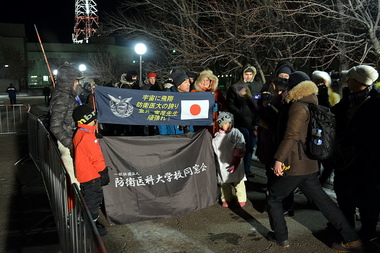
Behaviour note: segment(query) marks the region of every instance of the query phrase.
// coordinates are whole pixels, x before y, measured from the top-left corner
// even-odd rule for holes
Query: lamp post
[[[146,44],[141,43],[137,43],[139,44],[136,44],[135,48],[135,52],[140,56],[140,63],[139,84],[140,88],[142,85],[142,55],[145,54],[145,53],[147,49],[145,45]]]

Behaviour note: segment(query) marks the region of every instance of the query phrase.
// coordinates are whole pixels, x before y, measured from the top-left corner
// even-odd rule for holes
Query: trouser
[[[380,211],[380,187],[376,187],[376,183],[371,181],[371,179],[366,180],[361,184],[357,182],[360,180],[355,179],[336,173],[334,179],[334,187],[337,197],[338,204],[343,213],[352,226],[355,227],[355,220],[356,208],[359,209],[361,225],[360,232],[360,236],[364,239],[370,239],[377,236],[376,228]]]
[[[10,104],[16,104],[16,97],[9,97],[10,101]]]
[[[242,181],[235,183],[222,183],[221,186],[221,201],[224,202],[230,202],[232,199],[233,194],[232,193],[232,187],[233,187],[236,193],[237,201],[240,202],[246,202],[247,200],[246,190],[245,185],[245,183],[242,179]]]
[[[76,183],[80,188],[80,185],[76,178],[75,173],[73,160],[70,153],[70,149],[64,146],[63,145],[60,141],[57,141],[59,150],[61,155],[61,158],[69,175],[71,182],[72,183]]]
[[[294,209],[294,192],[291,192],[288,196],[283,199],[282,206],[284,210],[285,211],[289,211]],[[274,173],[272,169],[272,166],[266,165],[265,168],[266,166],[267,185],[267,189],[268,189],[272,186],[271,185],[275,183],[279,177],[277,177]],[[268,190],[267,191],[267,198],[269,194],[268,191]]]
[[[101,205],[103,198],[103,190],[101,184],[100,178],[96,178],[96,179],[83,183],[80,184],[81,188],[81,191],[93,220],[95,221],[98,219],[99,213],[99,209]]]
[[[254,148],[256,144],[256,137],[253,131],[253,129],[243,128],[245,127],[240,127],[239,130],[243,135],[246,143],[245,144],[246,149],[245,152],[244,161],[244,165],[245,173],[247,174],[251,172],[250,167],[251,169],[251,162]]]
[[[308,199],[311,199],[326,218],[341,234],[345,242],[351,242],[359,239],[358,235],[335,203],[325,192],[319,182],[317,173],[299,176],[285,176],[281,177],[269,188],[268,207],[268,212],[271,226],[278,241],[283,241],[288,239],[288,231],[282,208],[282,203],[283,199],[296,189],[298,186]]]

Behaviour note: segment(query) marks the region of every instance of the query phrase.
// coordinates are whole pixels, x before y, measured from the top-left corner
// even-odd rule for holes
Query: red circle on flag
[[[191,104],[190,111],[191,115],[195,115],[193,116],[199,115],[201,111],[201,107],[197,104],[193,104],[192,106]]]

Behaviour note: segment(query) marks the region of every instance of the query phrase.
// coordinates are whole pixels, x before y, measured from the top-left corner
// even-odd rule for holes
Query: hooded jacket
[[[61,142],[63,146],[68,148],[72,148],[72,140],[74,132],[75,127],[75,123],[72,117],[73,111],[79,104],[76,98],[77,95],[74,89],[73,90],[75,78],[81,73],[70,66],[64,66],[59,68],[58,73],[57,83],[54,91],[52,97],[50,104],[50,112],[51,116],[50,121],[50,129],[53,134],[57,140]]]
[[[227,110],[231,112],[234,116],[235,120],[235,126],[238,128],[242,127],[250,129],[255,125],[258,120],[258,116],[259,114],[257,104],[255,100],[251,98],[253,94],[259,94],[261,90],[262,85],[253,80],[256,74],[256,70],[253,66],[249,66],[245,67],[242,73],[242,79],[230,87],[227,92],[226,102]],[[251,69],[253,73],[253,77],[251,82],[244,82],[244,73],[248,70],[246,69]],[[246,96],[239,95],[239,91],[243,88],[248,88],[250,94]]]
[[[210,70],[203,70],[199,75],[196,81],[195,80],[194,89],[190,91],[193,92],[214,92],[214,99],[217,105],[214,109],[213,112],[213,125],[208,128],[211,134],[215,134],[218,130],[218,125],[216,122],[216,120],[218,116],[218,111],[225,111],[226,109],[226,101],[223,94],[222,93],[219,89],[218,86],[218,77],[214,75],[212,71]],[[200,87],[200,85],[204,79],[204,78],[208,78],[209,79],[211,83],[211,87],[207,89]]]
[[[280,161],[291,168],[285,172],[285,175],[290,176],[306,175],[315,173],[319,171],[318,161],[309,159],[304,152],[302,145],[306,140],[308,129],[308,125],[310,118],[310,113],[306,103],[310,103],[317,104],[318,100],[317,99],[318,87],[311,81],[305,81],[301,82],[290,90],[285,98],[285,100],[289,105],[282,108],[287,108],[280,111],[278,128],[278,132],[280,143],[274,156],[275,160]]]

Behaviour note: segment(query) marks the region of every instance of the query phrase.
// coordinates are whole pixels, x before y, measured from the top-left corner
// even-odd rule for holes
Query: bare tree
[[[368,62],[377,62],[380,55],[379,30],[379,12],[380,0],[328,0],[318,1],[262,0],[258,1],[238,0],[169,0],[163,2],[159,0],[145,0],[137,2],[132,0],[123,0],[116,13],[108,14],[104,29],[109,32],[132,40],[136,39],[144,40],[157,55],[157,65],[172,67],[182,67],[201,70],[208,67],[221,73],[234,73],[247,63],[255,65],[263,82],[274,69],[278,61],[286,59],[294,62],[297,68],[325,70],[336,66],[344,58],[347,65]]]

